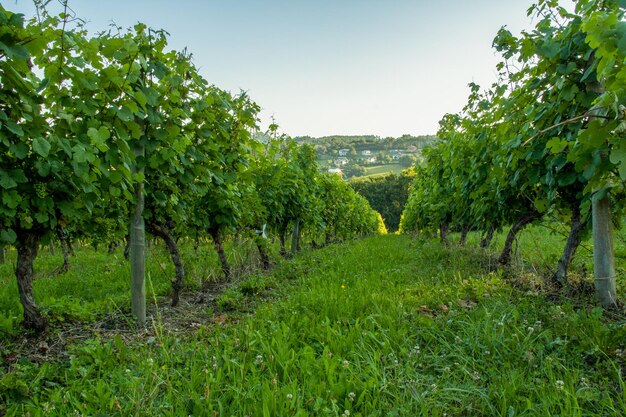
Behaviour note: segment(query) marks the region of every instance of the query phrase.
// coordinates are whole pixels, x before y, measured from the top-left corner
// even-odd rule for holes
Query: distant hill
[[[386,151],[397,149],[405,150],[410,146],[414,146],[418,149],[422,149],[437,140],[437,137],[433,135],[424,135],[420,136],[404,135],[398,138],[388,137],[383,137],[372,135],[331,135],[333,136],[317,137],[304,136],[293,138],[298,142],[311,144],[316,148],[319,154],[330,154],[341,149],[352,149],[359,151],[366,149],[373,151],[371,152]]]
[[[373,135],[334,135],[323,137],[314,137],[306,136],[293,138],[297,142],[313,145],[317,152],[319,165],[322,170],[341,174],[345,179],[361,177],[383,176],[391,173],[398,174],[421,160],[421,153],[422,149],[429,146],[439,139],[433,135],[416,136],[404,135],[398,138],[388,137],[381,137]]]

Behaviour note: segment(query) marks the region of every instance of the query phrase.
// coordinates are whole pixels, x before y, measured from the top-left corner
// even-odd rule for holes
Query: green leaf
[[[579,133],[579,141],[588,145],[593,148],[597,148],[605,144],[607,139],[608,135],[607,129],[602,125],[600,121],[594,120],[588,124],[587,129],[586,129]]]
[[[561,139],[557,137],[555,137],[551,139],[546,143],[546,149],[550,149],[551,153],[556,154],[561,153],[567,146],[567,141]]]
[[[150,87],[143,87],[141,91],[144,95],[148,104],[154,107],[158,105],[159,94],[158,93],[154,88]]]
[[[21,126],[18,125],[18,124],[11,120],[7,120],[5,123],[6,128],[12,133],[20,137],[24,135],[24,131]]]
[[[117,111],[117,115],[119,119],[125,122],[129,122],[133,120],[134,117],[132,112],[127,106],[123,106]]]
[[[11,152],[19,159],[23,159],[27,157],[29,149],[27,145],[22,142],[20,142],[16,144],[11,144],[10,149]]]
[[[622,57],[626,54],[626,25],[622,21],[621,23],[616,30],[616,34],[618,38],[617,42],[618,50]]]
[[[119,183],[122,181],[123,177],[122,173],[121,173],[118,171],[110,171],[109,176],[110,181],[115,184]]]
[[[137,91],[132,95],[140,106],[145,110],[145,107],[147,103],[147,99],[145,95],[140,91]]]
[[[120,188],[119,188],[111,186],[109,188],[109,194],[114,197],[116,197],[116,198],[121,196],[121,192]]]
[[[164,206],[167,202],[167,196],[163,191],[159,190],[158,190],[153,193],[152,197],[153,197],[157,205],[162,206]]]
[[[65,152],[68,157],[72,157],[72,150],[70,142],[67,138],[56,138],[56,142],[60,147]]]
[[[0,238],[4,241],[13,244],[16,242],[17,236],[15,232],[11,229],[4,229],[0,231]]]
[[[610,162],[616,165],[618,169],[620,178],[623,180],[626,179],[626,140],[621,140],[619,145],[611,150],[610,157]]]
[[[98,129],[93,128],[89,128],[88,132],[88,136],[91,138],[92,142],[100,151],[104,152],[108,150],[109,148],[105,142],[110,138],[110,131],[105,127],[103,126]]]
[[[38,174],[42,177],[47,177],[50,171],[50,163],[46,160],[40,160],[35,163],[35,169],[36,167]]]
[[[45,224],[49,219],[48,213],[44,211],[45,212],[37,212],[35,215],[35,219],[41,224]]]
[[[561,186],[568,186],[572,184],[577,180],[578,174],[575,172],[567,172],[569,173],[563,175],[558,178],[558,185]]]
[[[90,147],[86,148],[80,143],[75,145],[72,149],[73,150],[73,154],[72,158],[75,162],[80,163],[91,162],[95,159],[95,155],[91,152],[94,150]]]
[[[135,102],[128,102],[126,105],[133,114],[138,114],[139,112],[139,108]]]
[[[542,43],[539,48],[539,52],[546,57],[550,59],[555,57],[559,54],[560,50],[559,45],[557,42],[549,40],[550,39],[545,39]]]
[[[17,208],[22,199],[16,190],[10,190],[2,193],[2,200],[3,204],[4,204],[11,209],[13,209]]]
[[[38,154],[43,157],[47,157],[51,148],[51,147],[50,143],[43,138],[39,137],[33,140],[32,146],[34,151]]]
[[[605,198],[609,190],[609,189],[605,187],[598,190],[594,193],[592,195],[592,200],[593,202],[597,202]]]
[[[563,100],[568,101],[572,101],[575,97],[579,90],[576,84],[571,84],[563,89],[561,93]]]
[[[19,184],[20,183],[26,183],[29,181],[28,180],[25,173],[22,169],[12,169],[8,171],[10,176],[13,180]]]
[[[600,164],[601,162],[601,158],[598,153],[594,153],[592,156],[591,160],[583,172],[583,177],[587,180],[591,179],[593,177],[596,172],[597,168]]]
[[[8,175],[8,173],[3,170],[0,169],[0,186],[5,189],[9,189],[14,188],[17,186],[17,182],[12,178]]]
[[[0,41],[0,50],[4,51],[5,55],[10,59],[18,59],[24,61],[28,59],[29,55],[28,50],[24,46],[17,44],[10,46]]]
[[[132,177],[133,181],[137,183],[143,182],[145,181],[145,177],[143,172],[137,172],[132,175]]]

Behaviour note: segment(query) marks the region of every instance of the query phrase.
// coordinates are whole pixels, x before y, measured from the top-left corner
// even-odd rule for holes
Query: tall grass
[[[6,366],[0,377],[0,396],[8,416],[102,415],[225,416],[608,416],[626,415],[626,397],[623,380],[625,331],[624,322],[605,318],[601,309],[577,309],[567,301],[550,302],[537,292],[516,289],[497,272],[485,272],[488,255],[473,249],[448,249],[435,242],[392,235],[351,242],[300,255],[294,260],[282,263],[269,275],[255,275],[232,288],[222,297],[232,312],[187,334],[170,334],[157,322],[146,336],[87,341],[72,346],[65,359],[45,363],[20,362]]]

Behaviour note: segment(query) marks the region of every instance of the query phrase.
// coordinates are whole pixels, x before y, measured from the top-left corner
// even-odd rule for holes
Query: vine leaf
[[[621,179],[626,179],[626,141],[621,141],[619,145],[611,150],[610,157],[610,162],[617,165],[619,173]]]
[[[4,189],[8,189],[15,188],[17,185],[16,181],[8,175],[5,171],[0,169],[0,186]]]
[[[50,143],[44,139],[40,137],[33,139],[33,143],[32,146],[34,151],[41,156],[45,158],[49,155],[49,150],[50,152],[51,147]]]
[[[0,240],[7,242],[11,244],[15,243],[17,236],[15,232],[11,229],[4,229],[0,231]]]

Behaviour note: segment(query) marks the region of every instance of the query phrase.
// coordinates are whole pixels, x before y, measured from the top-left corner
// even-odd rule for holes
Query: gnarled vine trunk
[[[179,304],[180,298],[180,293],[183,287],[184,273],[184,269],[180,255],[180,252],[176,240],[169,229],[165,226],[152,222],[149,225],[149,229],[152,234],[163,239],[168,250],[175,268],[175,278],[172,282],[172,288],[173,290],[171,306],[175,307]]]
[[[265,243],[264,240],[261,236],[257,236],[255,239],[255,243],[257,247],[261,260],[263,269],[265,270],[269,270],[270,266],[270,259],[265,247]]]
[[[330,232],[327,231],[325,234],[324,240],[324,244],[322,245],[326,246],[330,245],[332,242],[332,238]]]
[[[38,250],[40,235],[34,231],[28,230],[20,230],[17,235],[17,254],[16,275],[20,300],[24,311],[24,327],[41,332],[47,328],[47,319],[42,316],[35,302],[33,293],[34,263]]]
[[[286,227],[282,229],[281,229],[279,233],[280,251],[280,255],[283,257],[287,257],[287,253],[286,246],[285,241],[286,243]]]
[[[470,227],[469,225],[465,225],[462,228],[459,243],[460,246],[465,246]]]
[[[225,279],[229,280],[231,273],[231,269],[228,263],[223,246],[221,237],[219,229],[210,229],[208,232],[212,238],[214,245],[220,261],[223,273],[224,273]]]
[[[69,258],[71,249],[68,237],[66,232],[61,225],[57,225],[56,231],[60,242],[63,258],[63,265],[58,269],[59,273],[63,273],[68,271],[70,266],[69,263]]]
[[[447,238],[449,231],[449,226],[447,222],[441,222],[439,226],[440,242],[445,245],[449,245],[448,238]]]
[[[561,257],[558,262],[556,271],[551,278],[553,282],[559,285],[563,285],[567,283],[567,275],[571,262],[580,243],[580,234],[584,227],[584,223],[581,218],[580,203],[581,202],[577,201],[571,204],[571,222],[569,235]]]
[[[124,251],[123,253],[126,260],[130,259],[129,258],[130,250],[130,234],[129,234],[125,236],[125,242]]]
[[[72,244],[72,240],[70,236],[67,236],[67,246],[69,254],[69,255],[73,256],[77,256],[76,255],[74,248],[74,245]],[[75,244],[78,245],[81,243],[79,242]]]
[[[485,235],[481,240],[480,243],[480,247],[483,248],[487,248],[490,244],[493,238],[495,230],[495,226],[490,226]]]
[[[108,251],[107,249],[108,254],[114,254],[116,250],[116,249],[119,245],[120,244],[116,241],[110,241],[108,247]]]
[[[197,252],[200,244],[200,240],[198,231],[196,230],[194,238],[194,242],[193,246],[194,252]]]
[[[300,237],[301,233],[300,226],[300,220],[296,220],[294,223],[293,227],[293,231],[291,248],[291,252],[292,256],[296,254],[300,249]]]
[[[519,231],[529,224],[541,217],[540,212],[535,211],[524,214],[520,217],[517,222],[512,225],[510,230],[505,241],[504,247],[498,260],[499,263],[504,266],[508,266],[511,260],[513,243]]]

